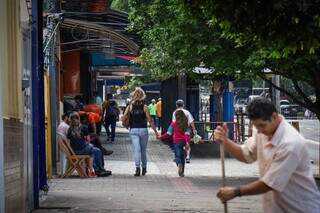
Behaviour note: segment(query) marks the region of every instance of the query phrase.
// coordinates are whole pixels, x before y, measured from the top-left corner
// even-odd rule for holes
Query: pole
[[[274,88],[273,89],[273,102],[275,105],[278,112],[280,112],[280,91]],[[274,75],[272,79],[273,83],[277,86],[279,87],[280,85],[280,76],[278,75]]]
[[[49,97],[47,100],[50,104],[49,103],[49,107],[48,120],[48,134],[50,131],[50,138],[51,153],[47,155],[51,155],[51,170],[52,174],[57,174],[57,154],[56,131],[56,108],[57,104],[56,93],[56,76],[55,55],[55,51],[57,32],[59,31],[57,27],[57,25],[58,27],[60,22],[58,22],[57,24],[55,19],[51,18],[48,22],[49,22],[48,27],[49,25],[49,33],[51,33],[52,27],[53,29],[55,22],[56,26],[49,40],[48,47],[47,51],[46,52],[45,51],[48,63],[47,65],[48,67],[48,75],[49,79],[48,83],[49,87],[48,86],[49,93]],[[49,131],[49,126],[51,126],[50,130]],[[48,172],[49,174],[49,169]]]
[[[223,100],[222,96],[223,90],[223,86],[221,81],[214,81],[213,89],[214,93],[218,96],[218,104],[217,109],[218,107],[217,121],[221,124],[219,125],[223,124],[223,105],[222,107]],[[222,173],[222,187],[225,187],[226,185],[225,166],[225,157],[224,146],[222,142],[220,145],[220,154]],[[225,202],[224,205],[224,213],[228,213],[228,209],[227,202]]]
[[[226,185],[225,167],[225,156],[224,145],[222,142],[220,145],[220,157],[221,161],[222,175],[222,186],[225,187]],[[222,113],[223,115],[222,108],[222,96],[220,93],[219,98],[219,114],[219,121],[222,125]],[[224,213],[228,213],[228,209],[227,202],[225,202],[224,205]]]
[[[1,87],[0,90],[0,213],[4,213],[5,211],[5,187],[4,162],[4,140],[3,127],[3,123],[2,106],[3,102],[2,101],[2,97],[3,97],[2,93],[3,89]],[[1,79],[3,79],[2,77]],[[3,85],[2,83],[1,85]]]
[[[4,57],[0,57],[0,89],[0,213],[4,213],[5,211],[5,189],[4,158],[4,147],[3,116],[3,92],[4,90],[2,81],[5,70],[5,64],[7,59]],[[8,20],[7,19],[7,12],[6,10],[8,1],[1,1],[0,4],[0,13],[2,14],[2,18],[0,20],[0,24],[2,27],[0,39],[0,55],[4,55],[7,48],[6,47],[6,36],[4,35],[5,29],[7,29]]]
[[[32,3],[32,71],[32,118],[33,156],[33,204],[35,209],[39,208],[39,190],[47,188],[46,168],[45,145],[44,105],[44,83],[43,54],[43,38],[43,34],[42,29],[43,21],[42,14],[43,10],[42,6],[43,4],[43,0],[33,0]]]

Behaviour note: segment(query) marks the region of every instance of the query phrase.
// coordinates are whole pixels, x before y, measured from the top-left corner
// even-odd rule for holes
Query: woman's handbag
[[[130,124],[130,105],[127,107],[129,107],[127,111],[126,109],[124,114],[124,116],[123,114],[121,121],[122,119],[122,126],[126,128],[129,128]]]

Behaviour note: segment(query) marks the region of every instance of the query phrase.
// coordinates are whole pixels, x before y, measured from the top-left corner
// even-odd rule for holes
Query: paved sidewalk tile
[[[117,137],[115,143],[103,142],[105,147],[114,151],[112,155],[105,157],[105,167],[113,172],[113,176],[101,178],[89,178],[85,179],[77,178],[55,179],[50,179],[50,190],[48,194],[41,202],[43,209],[35,210],[35,212],[129,212],[223,212],[223,206],[216,197],[217,191],[221,184],[221,173],[220,160],[208,156],[204,156],[198,153],[192,153],[191,164],[186,164],[185,173],[185,178],[178,177],[176,165],[173,161],[173,153],[169,146],[161,142],[155,140],[154,136],[151,136],[149,142],[147,150],[148,164],[148,171],[146,176],[138,177],[133,176],[135,168],[133,162],[132,149],[127,130],[121,128],[117,130]],[[257,164],[249,165],[241,163],[227,157],[226,162],[226,169],[228,185],[235,185],[244,184],[257,179],[258,175]],[[235,199],[228,204],[229,212],[236,212],[257,213],[262,212],[261,201],[260,196],[249,196]],[[101,140],[106,140],[102,136]]]

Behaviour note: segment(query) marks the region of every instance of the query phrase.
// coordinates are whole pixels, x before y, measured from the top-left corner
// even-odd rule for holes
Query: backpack
[[[107,112],[107,117],[117,117],[119,114],[118,108],[114,106],[109,106]]]

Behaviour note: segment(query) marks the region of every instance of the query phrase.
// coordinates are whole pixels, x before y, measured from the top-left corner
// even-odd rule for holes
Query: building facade
[[[30,90],[31,44],[31,38],[29,20],[29,12],[25,0],[4,0],[0,2],[0,15],[1,13],[0,25],[0,120],[0,212],[28,212],[32,207],[32,189],[32,171],[32,152],[31,127]]]

